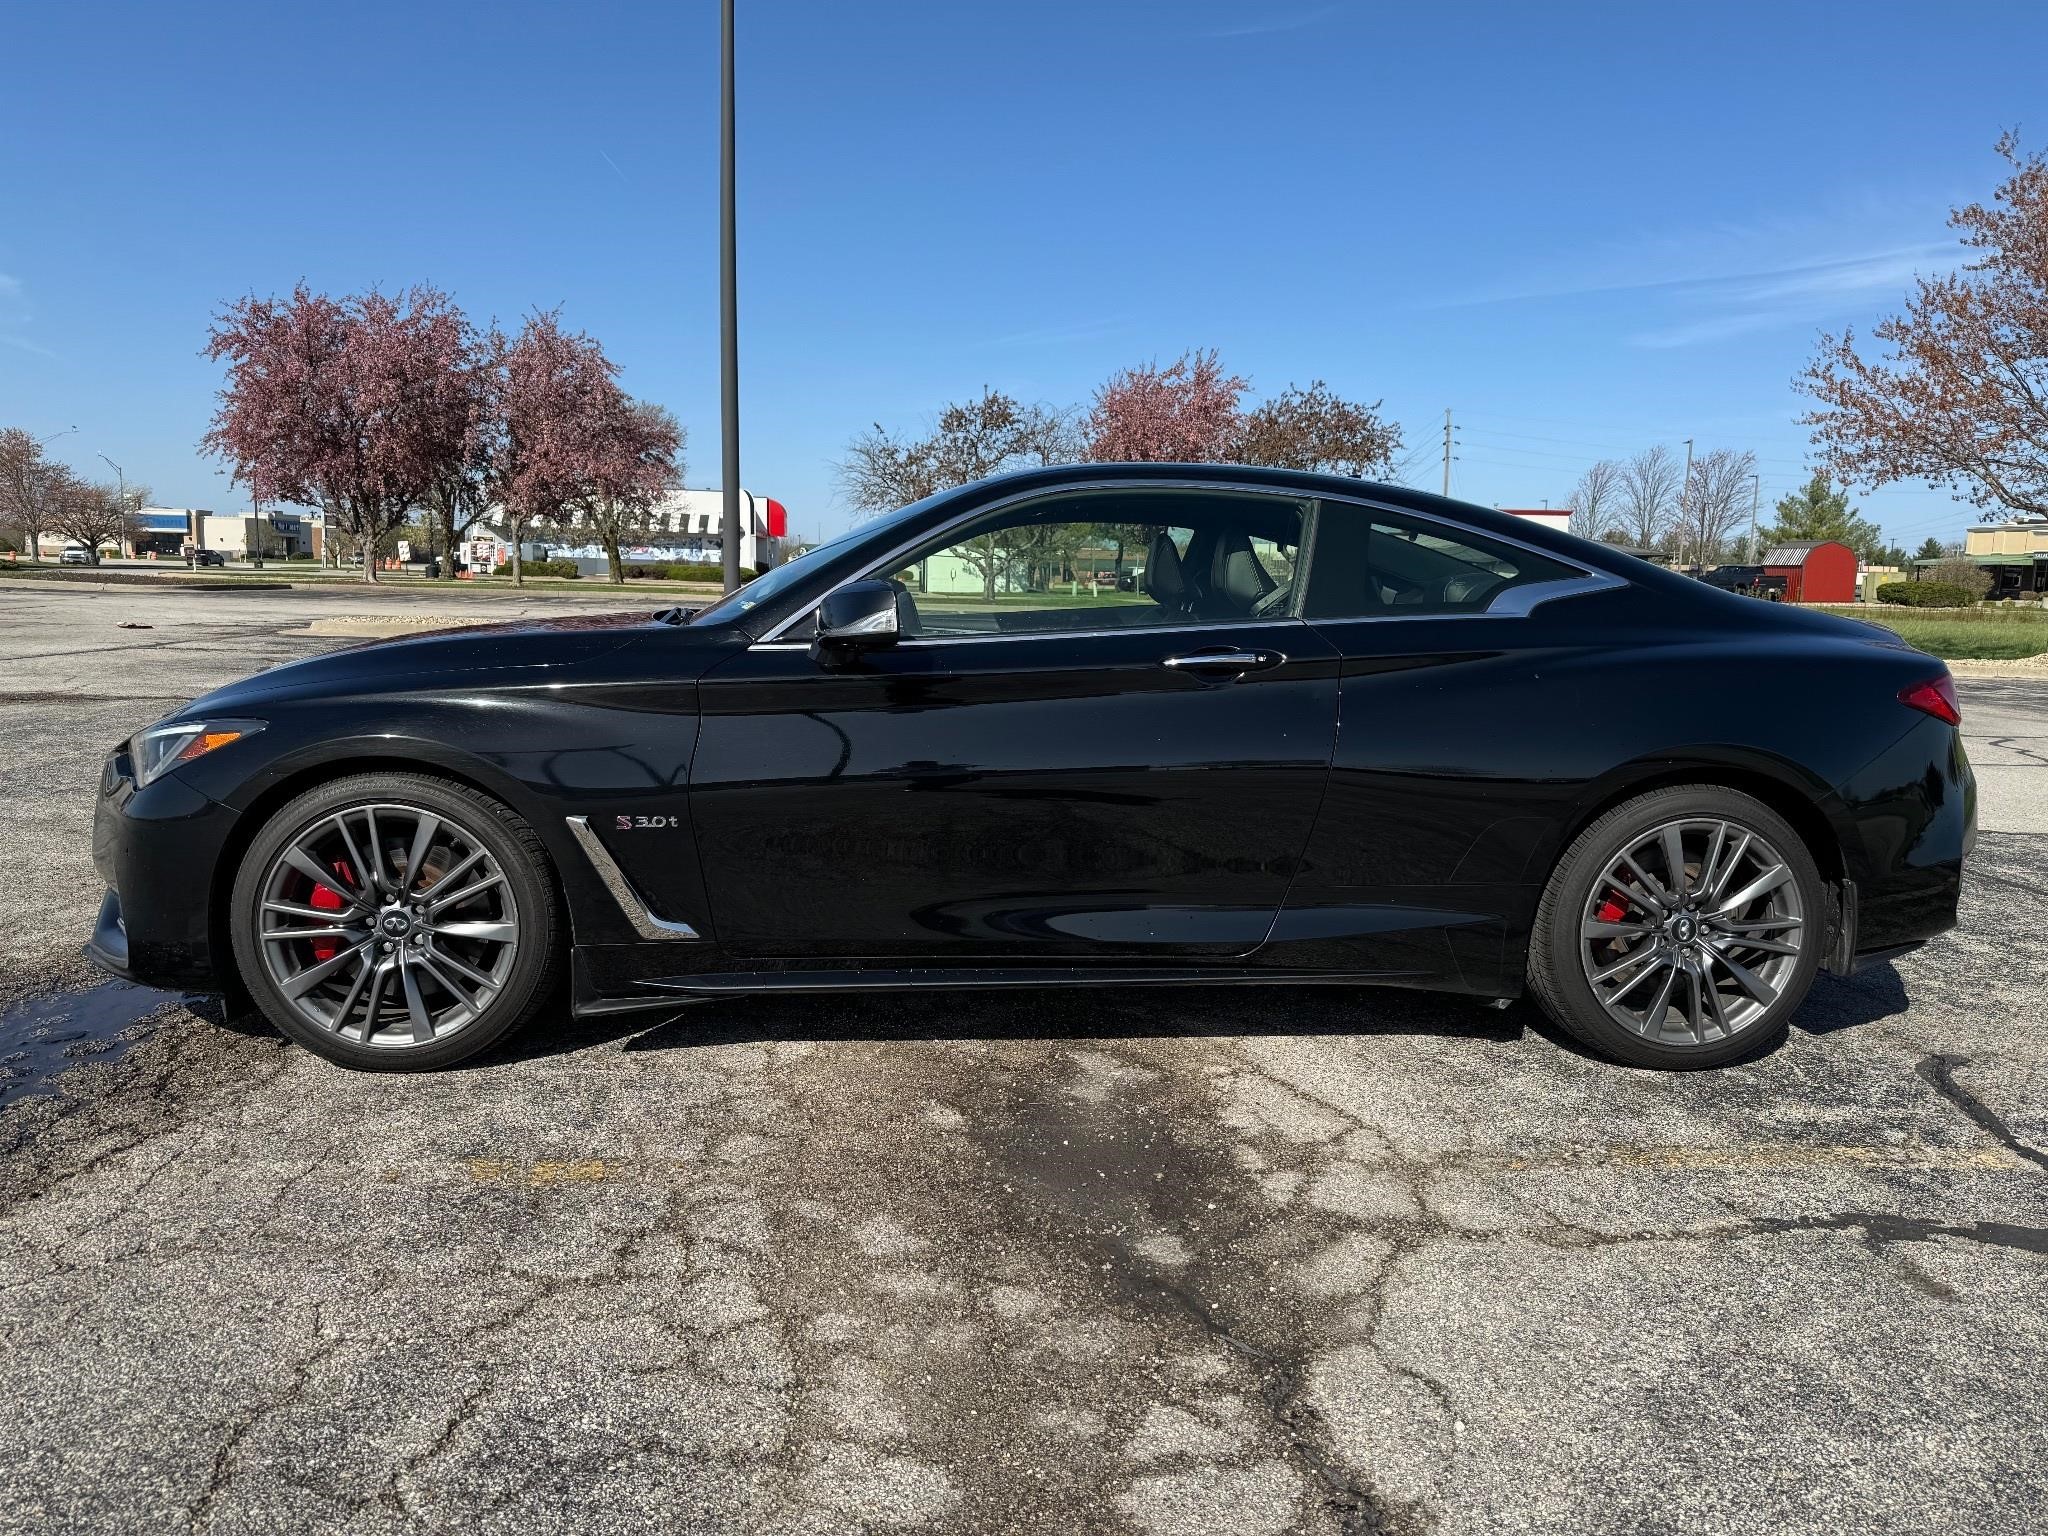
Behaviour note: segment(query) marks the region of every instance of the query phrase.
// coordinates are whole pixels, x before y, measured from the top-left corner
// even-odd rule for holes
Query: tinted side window
[[[867,574],[894,579],[907,593],[911,633],[926,638],[1228,623],[1293,615],[1306,506],[1283,497],[1169,490],[1060,494],[1005,509],[934,538],[930,544]]]
[[[1313,570],[1305,610],[1307,618],[1431,615],[1484,612],[1499,594],[1517,586],[1568,579],[1584,574],[1575,567],[1459,529],[1348,504],[1326,502],[1320,507]]]

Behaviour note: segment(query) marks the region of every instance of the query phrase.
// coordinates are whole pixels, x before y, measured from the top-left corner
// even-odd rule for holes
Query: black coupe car
[[[373,1069],[445,1066],[485,1049],[561,994],[577,1016],[670,1011],[707,996],[857,989],[1367,983],[1536,1000],[1557,1022],[1612,1058],[1665,1068],[1724,1064],[1777,1041],[1813,979],[1916,944],[1953,925],[1976,798],[1947,669],[1874,626],[1737,597],[1514,517],[1398,488],[1305,473],[1217,466],[1089,465],[1030,472],[962,487],[858,527],[700,612],[491,625],[351,648],[278,667],[197,700],[114,750],[105,764],[94,851],[109,888],[88,951],[115,974],[186,988],[243,988],[279,1030],[336,1061]]]

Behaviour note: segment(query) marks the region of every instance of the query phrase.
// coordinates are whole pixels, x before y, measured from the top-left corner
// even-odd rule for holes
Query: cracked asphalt
[[[0,1030],[86,1019],[65,1071],[0,1111],[0,1529],[30,1531],[1379,1532],[2037,1531],[2048,1472],[2048,987],[2033,903],[2048,897],[2048,682],[1967,678],[1959,686],[1985,801],[1961,930],[1895,965],[1818,985],[1782,1050],[1717,1074],[1634,1073],[1585,1058],[1524,1009],[1346,989],[717,1001],[653,1026],[542,1024],[477,1066],[420,1079],[348,1074],[208,1006],[91,987],[71,959],[96,902],[85,834],[99,753],[182,697],[330,640],[302,634],[307,618],[411,597],[0,592],[0,873],[11,915],[0,943]]]

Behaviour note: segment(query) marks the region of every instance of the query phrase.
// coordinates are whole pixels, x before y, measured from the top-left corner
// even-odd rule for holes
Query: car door
[[[691,810],[719,943],[731,956],[985,964],[1225,958],[1253,951],[1268,933],[1303,853],[1327,775],[1336,717],[1337,651],[1297,614],[1310,508],[1298,497],[1158,486],[1045,496],[991,509],[885,557],[868,573],[900,581],[907,632],[894,646],[824,666],[798,626],[734,656],[701,680],[702,729],[691,772]]]
[[[1546,873],[1531,863],[1577,791],[1575,762],[1601,738],[1573,722],[1606,703],[1583,696],[1574,664],[1598,632],[1598,609],[1557,599],[1588,597],[1626,584],[1514,541],[1402,509],[1327,498],[1318,506],[1316,555],[1303,615],[1341,652],[1340,727],[1329,787],[1302,870],[1259,963],[1392,973],[1488,993],[1501,990],[1519,965],[1504,941],[1525,930]]]

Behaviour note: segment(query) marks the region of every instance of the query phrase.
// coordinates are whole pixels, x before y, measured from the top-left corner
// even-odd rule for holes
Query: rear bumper
[[[124,750],[110,755],[103,770],[93,832],[93,861],[107,888],[84,952],[97,966],[119,977],[147,985],[216,991],[225,985],[229,968],[215,952],[212,918],[214,874],[236,819],[235,813],[182,782],[174,772],[138,791]]]
[[[1977,785],[1957,729],[1930,718],[1912,730],[1843,789],[1842,797],[1850,822],[1841,843],[1846,871],[1853,883],[1852,938],[1842,947],[1855,963],[1924,942],[1956,926],[1964,862],[1975,843]]]

